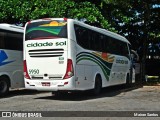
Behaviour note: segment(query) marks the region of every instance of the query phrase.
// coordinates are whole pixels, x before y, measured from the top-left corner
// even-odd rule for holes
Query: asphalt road
[[[160,111],[160,86],[149,86],[137,87],[127,88],[123,86],[117,86],[115,87],[111,87],[104,89],[103,90],[101,95],[97,96],[92,96],[87,92],[69,94],[62,96],[58,97],[52,96],[50,92],[40,92],[22,89],[20,90],[14,90],[9,93],[9,95],[4,98],[0,98],[0,111],[16,111],[20,112],[35,111],[68,111],[99,111],[106,112],[119,111],[117,112],[126,111],[124,112],[115,114],[114,112],[115,117],[93,117],[91,118],[89,116],[85,118],[80,118],[82,119],[93,119],[91,120],[102,119],[107,120],[116,119],[117,116],[121,120],[130,119],[132,118],[126,117],[120,117],[119,116],[127,114],[126,110],[127,111]],[[71,118],[67,117],[63,117],[63,119],[67,119],[65,120],[72,119],[80,119],[78,116],[77,118],[75,114],[71,114]],[[134,119],[134,120],[139,119],[145,119],[150,120],[150,117],[141,117],[143,116],[135,117],[133,115]],[[54,119],[61,120],[62,118],[60,117],[54,117]],[[159,113],[158,117],[153,118],[159,120],[160,115]],[[14,119],[15,118],[8,118],[10,119]],[[94,113],[92,114],[98,114],[96,113],[92,112]],[[45,119],[50,119],[49,117]],[[62,113],[57,113],[60,114],[64,114]],[[15,119],[20,119],[21,118],[17,118]],[[25,119],[29,119],[27,118],[22,118]]]

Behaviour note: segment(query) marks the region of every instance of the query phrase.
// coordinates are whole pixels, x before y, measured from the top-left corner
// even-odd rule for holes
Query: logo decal
[[[115,57],[108,53],[95,52],[91,53],[87,52],[79,52],[81,53],[77,54],[76,58],[76,62],[79,63],[79,62],[84,60],[91,61],[98,65],[101,69],[104,74],[105,77],[108,82],[109,80],[109,78],[112,67]]]
[[[8,57],[4,50],[0,50],[0,66],[2,66],[6,64],[8,64],[12,62],[15,62],[13,61],[5,61],[9,58]]]

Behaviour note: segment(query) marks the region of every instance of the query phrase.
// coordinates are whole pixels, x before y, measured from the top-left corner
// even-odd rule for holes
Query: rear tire
[[[63,97],[67,95],[68,93],[67,92],[55,91],[53,93],[52,91],[52,96],[59,97]]]
[[[95,95],[99,95],[101,93],[102,85],[102,81],[100,76],[96,76],[94,88],[92,91],[92,94]]]
[[[126,81],[126,87],[130,87],[131,85],[130,76],[131,75],[127,74]]]
[[[9,82],[8,78],[4,77],[0,77],[0,96],[4,96],[8,94],[9,90]]]

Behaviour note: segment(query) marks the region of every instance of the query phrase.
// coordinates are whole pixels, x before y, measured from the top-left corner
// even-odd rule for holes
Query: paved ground
[[[86,93],[78,93],[70,94],[59,97],[51,96],[51,92],[41,92],[26,90],[19,90],[11,91],[9,95],[7,97],[3,98],[0,99],[0,111],[160,111],[160,86],[151,86],[137,87],[133,87],[130,89],[126,88],[123,86],[119,86],[115,87],[111,87],[103,90],[102,94],[96,97],[92,96],[85,92]],[[88,118],[71,117],[73,118],[67,118],[62,117],[66,120],[77,119],[77,120],[82,119],[90,119],[94,120],[98,119],[107,120],[116,120],[117,118],[112,117],[110,118],[104,117],[98,118],[96,117],[92,118],[86,117]],[[150,117],[133,117],[134,120],[138,119],[143,120],[145,119],[150,120]],[[118,119],[127,120],[132,118],[127,117],[125,118],[119,117]],[[55,117],[54,119],[60,120],[63,119],[59,117]],[[126,112],[122,112],[122,114],[126,114]],[[159,119],[157,118],[153,118],[157,120]],[[160,113],[159,116],[160,118]]]

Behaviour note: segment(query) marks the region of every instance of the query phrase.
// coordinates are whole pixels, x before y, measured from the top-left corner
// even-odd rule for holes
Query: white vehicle
[[[106,30],[94,27],[72,19],[60,18],[49,18],[45,19],[34,20],[29,22],[25,24],[24,43],[24,64],[25,86],[26,88],[31,89],[43,91],[51,91],[55,93],[63,91],[82,91],[91,89],[94,94],[99,94],[101,89],[101,88],[109,86],[127,83],[128,84],[134,82],[132,79],[131,61],[130,48],[130,44],[127,39],[117,34],[110,32]]]
[[[19,88],[24,87],[23,67],[23,51],[22,53],[23,47],[23,29],[24,28],[13,25],[7,24],[0,24],[0,96],[3,96],[7,94],[9,90],[9,88]]]

